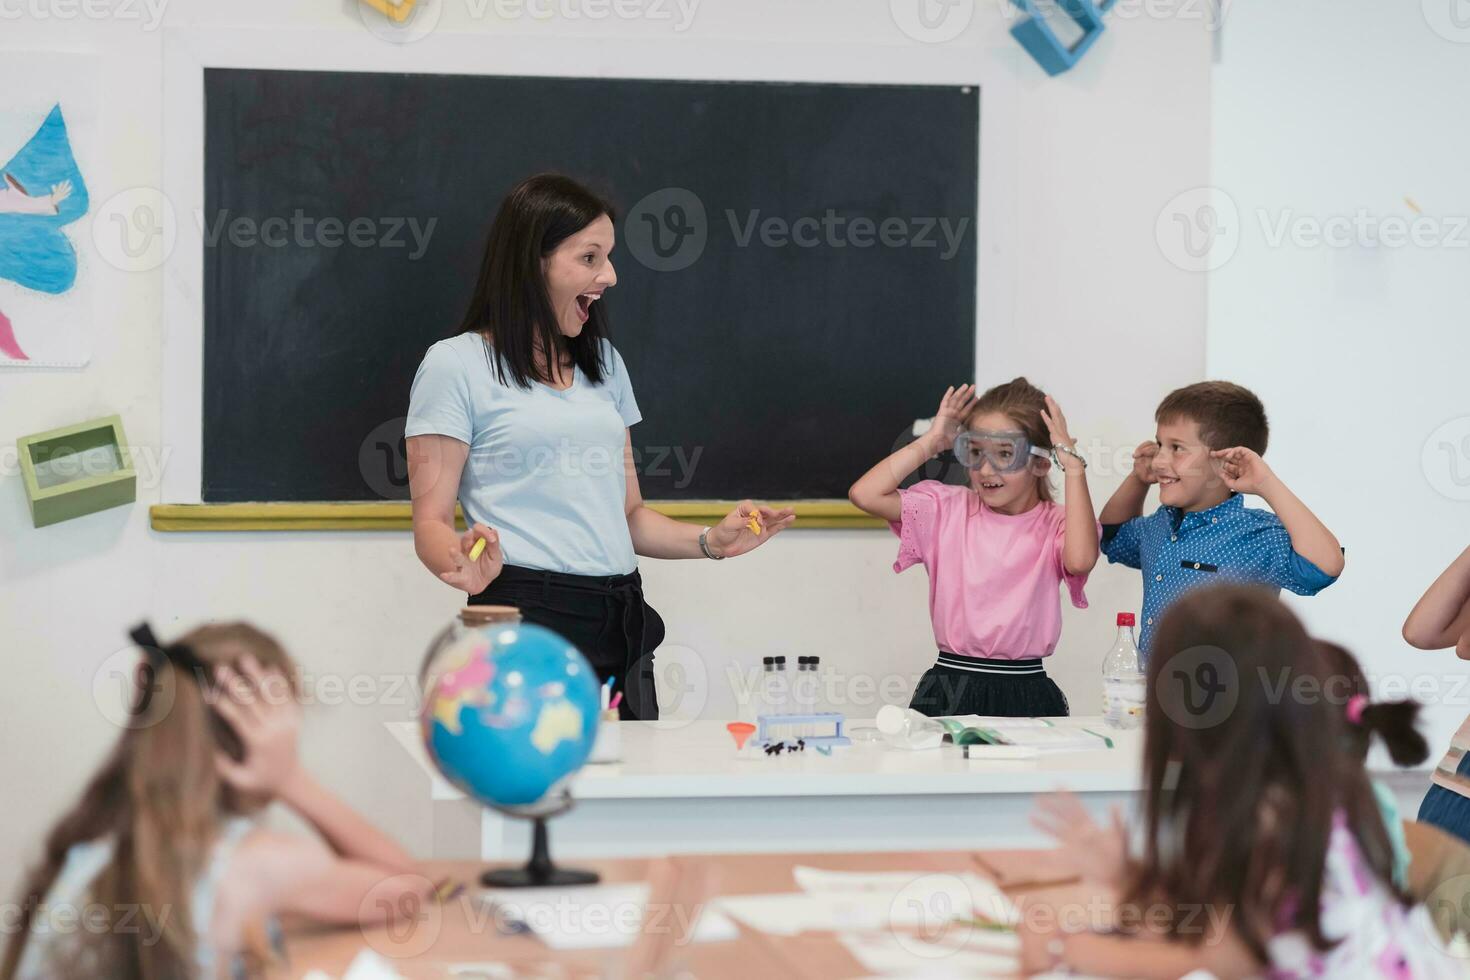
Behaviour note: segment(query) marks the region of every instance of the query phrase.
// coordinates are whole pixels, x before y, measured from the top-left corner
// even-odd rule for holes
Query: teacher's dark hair
[[[617,221],[611,204],[569,177],[546,173],[529,177],[513,188],[502,201],[488,237],[476,286],[467,311],[457,333],[478,332],[487,340],[492,370],[503,385],[509,380],[524,390],[534,381],[551,383],[550,358],[538,369],[535,355],[538,348],[554,356],[565,350],[593,385],[603,382],[606,373],[600,341],[611,337],[603,302],[594,304],[580,335],[572,339],[562,334],[545,285],[542,263],[561,243],[604,215]]]

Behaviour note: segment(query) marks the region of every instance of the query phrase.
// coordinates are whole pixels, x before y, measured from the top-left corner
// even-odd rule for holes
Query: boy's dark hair
[[[1429,747],[1424,736],[1415,727],[1422,706],[1415,700],[1379,702],[1368,701],[1357,724],[1349,723],[1346,737],[1355,755],[1361,759],[1366,758],[1373,734],[1382,739],[1394,763],[1401,766],[1416,766],[1428,759]],[[1371,698],[1368,681],[1357,659],[1341,645],[1318,639],[1317,644],[1327,662],[1330,674],[1328,696],[1335,703],[1343,705],[1345,712],[1347,700],[1354,697]]]
[[[1125,902],[1139,907],[1161,902],[1181,913],[1206,908],[1235,910],[1232,926],[1261,963],[1269,963],[1266,941],[1282,930],[1299,930],[1316,952],[1330,950],[1336,943],[1325,933],[1321,905],[1329,842],[1339,818],[1357,846],[1369,875],[1407,907],[1409,900],[1393,883],[1394,852],[1363,763],[1343,748],[1349,725],[1341,705],[1324,696],[1331,673],[1326,658],[1299,621],[1273,593],[1258,586],[1224,585],[1194,589],[1169,606],[1155,634],[1147,670],[1148,699],[1144,724],[1145,842],[1141,858],[1132,868]],[[1189,933],[1180,925],[1175,934],[1184,942],[1202,943],[1204,929]]]
[[[1264,456],[1269,438],[1269,427],[1264,406],[1256,395],[1242,386],[1226,381],[1206,381],[1176,389],[1164,398],[1156,412],[1156,423],[1162,424],[1187,419],[1197,422],[1206,445],[1211,451],[1242,446]]]

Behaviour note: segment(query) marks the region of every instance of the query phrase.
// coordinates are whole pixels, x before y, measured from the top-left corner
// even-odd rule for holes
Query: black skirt
[[[1065,695],[1046,673],[1041,659],[1013,660],[986,660],[940,652],[936,664],[925,672],[916,687],[910,707],[930,717],[970,714],[999,717],[1052,717],[1069,715],[1069,707]]]
[[[547,627],[573,644],[590,661],[600,681],[615,678],[615,690],[624,693],[618,710],[623,720],[657,720],[658,706],[653,667],[654,652],[666,636],[664,621],[644,600],[639,571],[619,576],[584,576],[505,566],[488,588],[468,600],[470,605],[505,605],[518,607],[524,622]]]

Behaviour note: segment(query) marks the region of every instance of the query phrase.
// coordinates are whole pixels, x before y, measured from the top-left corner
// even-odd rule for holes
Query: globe
[[[449,638],[432,653],[423,670],[424,698],[420,724],[428,754],[445,778],[477,801],[515,816],[534,818],[548,816],[569,806],[568,782],[590,756],[597,730],[601,691],[594,671],[576,647],[549,629],[515,621],[468,630]]]

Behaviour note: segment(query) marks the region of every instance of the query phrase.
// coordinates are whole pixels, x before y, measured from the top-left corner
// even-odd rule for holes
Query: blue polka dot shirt
[[[1245,507],[1243,495],[1235,494],[1212,509],[1187,513],[1175,507],[1161,506],[1152,514],[1133,519],[1121,525],[1104,525],[1102,549],[1109,561],[1142,570],[1144,588],[1140,650],[1146,659],[1154,629],[1164,610],[1177,598],[1196,586],[1224,582],[1257,584],[1302,595],[1314,595],[1337,580],[1294,551],[1289,534],[1276,515],[1266,510]]]

